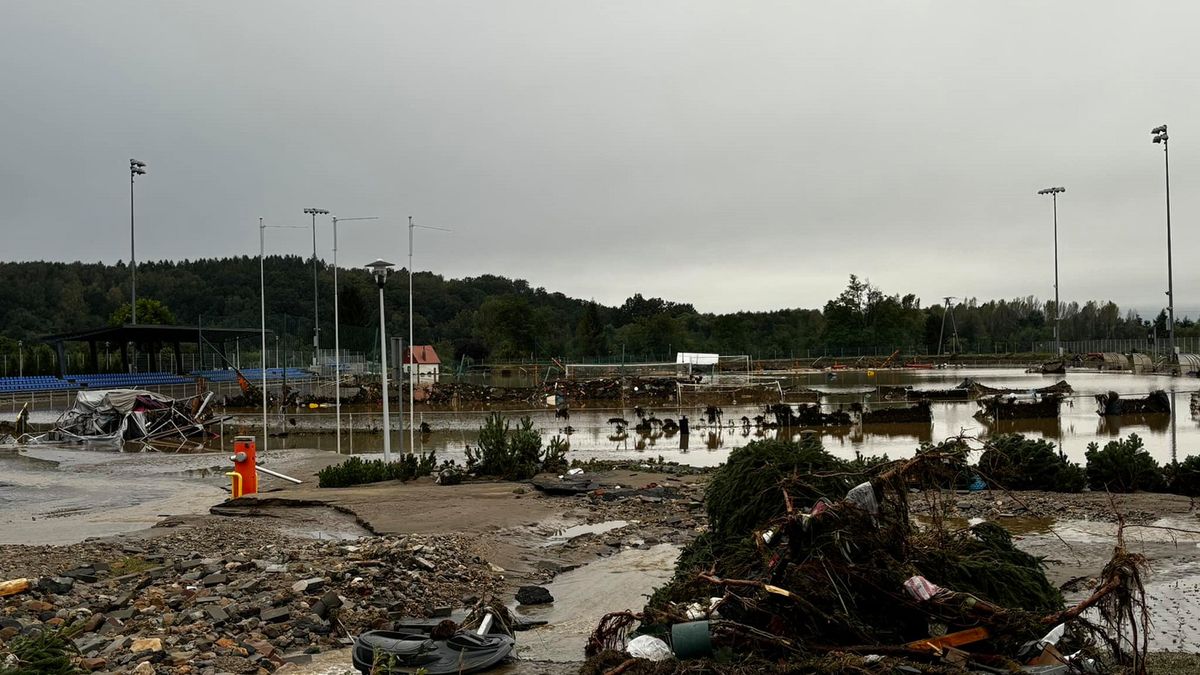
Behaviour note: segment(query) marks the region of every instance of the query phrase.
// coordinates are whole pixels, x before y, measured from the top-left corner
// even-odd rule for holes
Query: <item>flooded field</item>
[[[266,457],[282,460],[297,453],[326,457],[338,447],[333,409],[318,407],[271,416],[271,437],[262,441],[260,415],[239,413],[221,427],[223,438],[204,447],[127,444],[124,448],[75,446],[0,446],[0,505],[4,506],[5,541],[27,540],[53,520],[64,541],[83,533],[100,534],[132,529],[154,521],[159,514],[185,511],[201,502],[210,504],[221,499],[233,437],[240,433],[257,434]],[[976,402],[934,402],[932,424],[856,426],[823,434],[826,447],[839,456],[870,455],[909,456],[921,442],[935,442],[961,433],[981,438],[999,433],[1018,432],[1058,443],[1072,460],[1082,462],[1087,445],[1136,432],[1153,456],[1162,463],[1200,451],[1200,423],[1190,414],[1191,393],[1200,389],[1200,380],[1171,377],[1074,371],[1065,376],[1076,392],[1064,402],[1059,419],[987,424],[975,419]],[[607,459],[664,460],[699,466],[723,464],[730,451],[755,439],[773,438],[790,431],[743,426],[739,418],[762,414],[760,405],[726,404],[722,425],[705,424],[701,407],[658,407],[648,411],[661,419],[688,416],[692,431],[690,435],[617,431],[610,417],[636,421],[632,408],[572,406],[570,420],[556,420],[550,407],[505,412],[512,419],[529,414],[546,441],[557,434],[569,439],[571,459]],[[820,372],[778,378],[782,386],[800,385],[821,390],[826,409],[857,402],[880,405],[868,392],[881,385],[911,385],[920,389],[950,388],[969,377],[994,387],[1033,388],[1055,383],[1060,377],[1027,374],[1015,369],[954,369],[919,371],[839,372],[835,380]],[[414,434],[416,450],[437,453],[439,459],[464,460],[466,447],[475,444],[486,411],[418,410],[416,421],[428,423],[432,432]],[[1098,417],[1094,395],[1112,390],[1130,398],[1160,388],[1171,392],[1174,414],[1124,419]],[[379,412],[345,407],[341,453],[379,457],[383,446]],[[408,446],[409,434],[392,431],[393,452]],[[39,411],[34,421],[52,422],[57,413]]]
[[[823,392],[822,403],[828,410],[860,401],[875,407],[898,404],[880,401],[873,391],[880,386],[910,385],[919,389],[951,388],[970,377],[993,387],[1032,389],[1066,379],[1076,391],[1063,402],[1059,419],[985,423],[973,417],[979,406],[974,401],[933,403],[933,422],[927,425],[899,424],[862,425],[823,432],[826,448],[839,456],[870,455],[909,456],[921,442],[936,442],[961,433],[982,439],[1000,433],[1019,433],[1056,442],[1073,461],[1083,462],[1087,445],[1135,433],[1142,437],[1149,451],[1160,463],[1200,451],[1200,423],[1190,413],[1190,394],[1200,389],[1200,381],[1188,378],[1072,370],[1065,376],[1028,374],[1016,369],[951,369],[943,370],[880,371],[872,375],[862,371],[839,372],[834,380],[823,372],[777,378],[782,386],[806,386]],[[688,416],[691,434],[638,433],[630,427],[620,432],[608,421],[615,416],[636,423],[632,406],[600,404],[587,406],[573,405],[569,420],[556,419],[550,407],[505,411],[512,420],[528,414],[547,441],[558,433],[569,440],[573,459],[656,458],[698,466],[722,464],[729,451],[756,439],[779,437],[790,432],[743,425],[742,419],[764,414],[761,404],[725,404],[721,425],[708,425],[703,418],[703,406],[660,406],[647,409],[660,419]],[[463,461],[466,446],[475,444],[486,411],[433,410],[418,405],[416,424],[427,423],[432,432],[413,436],[418,452],[435,451],[440,458]],[[284,431],[287,437],[267,439],[270,447],[337,449],[332,408],[321,408],[271,416],[272,432]],[[1159,388],[1170,392],[1175,414],[1100,418],[1094,395],[1114,390],[1126,398],[1144,395]],[[378,411],[343,409],[341,453],[375,455],[382,451],[381,417]],[[227,437],[241,425],[250,433],[258,433],[259,417],[244,414],[227,425]],[[409,433],[392,432],[393,451],[409,445]]]

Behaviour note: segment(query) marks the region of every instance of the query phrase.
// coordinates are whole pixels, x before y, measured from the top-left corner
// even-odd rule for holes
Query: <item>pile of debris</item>
[[[210,404],[214,395],[208,392],[184,399],[173,399],[151,391],[132,389],[113,389],[109,390],[79,390],[75,402],[56,420],[51,431],[33,438],[31,442],[122,443],[126,441],[140,441],[147,442],[210,437],[209,427],[219,423],[224,419],[213,414]]]
[[[468,403],[523,402],[530,403],[540,398],[536,389],[529,387],[505,387],[481,385],[461,382],[436,382],[424,388],[424,398],[418,399],[425,403],[436,405],[444,405]]]
[[[998,388],[986,385],[972,378],[966,378],[955,389],[964,389],[970,392],[972,398],[978,397],[1021,393],[1038,394],[1054,394],[1067,395],[1073,393],[1073,389],[1066,380],[1061,380],[1052,385],[1031,389]]]
[[[589,640],[587,673],[728,673],[773,672],[818,673],[1110,672],[1113,663],[1144,668],[1145,640],[1144,596],[1140,581],[1146,560],[1125,550],[1120,537],[1092,595],[1075,607],[1065,608],[1061,592],[1047,580],[1040,560],[1017,549],[1005,529],[987,522],[963,529],[947,527],[937,515],[922,529],[910,518],[909,497],[915,491],[929,501],[941,500],[941,487],[954,484],[969,473],[966,444],[960,440],[921,448],[913,459],[894,462],[840,460],[825,452],[814,434],[799,441],[757,441],[733,452],[711,480],[705,497],[710,529],[682,551],[673,580],[654,594],[642,613],[623,612],[605,615]]]
[[[616,400],[622,398],[622,381],[617,378],[599,378],[588,380],[561,379],[548,382],[544,388],[544,393],[564,396],[568,400],[578,401],[587,400]]]
[[[1171,410],[1170,398],[1164,390],[1157,390],[1142,398],[1124,399],[1115,391],[1110,391],[1105,394],[1099,394],[1095,396],[1099,405],[1098,414],[1102,416],[1125,415],[1169,414]]]
[[[799,404],[795,406],[783,403],[779,403],[767,407],[766,412],[775,417],[775,422],[765,424],[770,428],[835,427],[847,427],[853,425],[853,420],[849,412],[840,409],[825,413],[820,404]]]
[[[685,381],[675,378],[643,378],[635,377],[628,380],[627,387],[628,397],[634,400],[650,402],[672,400],[676,398],[678,393],[678,383]]]
[[[851,409],[860,413],[860,419],[863,424],[927,424],[932,422],[931,403],[927,400],[921,400],[911,405],[905,406],[883,406],[865,410],[859,403],[852,404]]]
[[[1058,418],[1064,396],[1056,394],[1036,394],[1032,397],[1024,398],[1008,394],[983,397],[977,401],[979,409],[975,414],[975,418],[995,421],[1021,419],[1045,419]]]
[[[69,627],[80,665],[85,670],[212,673],[221,672],[271,672],[286,663],[306,664],[314,653],[350,645],[351,637],[367,629],[389,629],[407,617],[444,614],[474,600],[461,594],[483,595],[497,591],[498,584],[487,563],[472,554],[467,537],[415,536],[373,538],[355,543],[280,538],[277,531],[240,522],[237,528],[207,526],[131,544],[91,543],[66,549],[91,558],[86,567],[54,568],[64,557],[62,547],[11,547],[18,557],[0,562],[5,573],[29,576],[26,589],[0,599],[0,660],[13,639]]]

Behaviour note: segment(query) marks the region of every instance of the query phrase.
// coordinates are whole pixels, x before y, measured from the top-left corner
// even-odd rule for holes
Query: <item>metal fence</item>
[[[1062,341],[1062,347],[1066,353],[1100,353],[1105,352],[1128,353],[1135,352],[1158,355],[1166,355],[1170,353],[1170,341],[1165,338],[1143,338],[1139,339],[1105,339],[1074,341]],[[1200,353],[1200,337],[1177,337],[1175,342],[1179,353]],[[1054,354],[1055,345],[1053,341],[1036,342],[1036,350]]]

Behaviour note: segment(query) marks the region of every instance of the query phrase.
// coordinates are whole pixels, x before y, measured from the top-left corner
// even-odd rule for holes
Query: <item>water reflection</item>
[[[1200,448],[1200,424],[1192,423],[1179,428],[1177,414],[1156,416],[1099,419],[1093,396],[1115,390],[1124,398],[1140,397],[1158,389],[1168,389],[1174,411],[1189,404],[1188,394],[1200,388],[1198,380],[1157,376],[1070,371],[1066,378],[1076,392],[1065,400],[1058,419],[978,421],[972,415],[979,408],[975,402],[934,402],[932,425],[872,425],[818,430],[826,447],[839,456],[852,457],[856,451],[868,455],[909,456],[917,445],[964,434],[981,438],[1003,433],[1019,433],[1057,443],[1075,461],[1083,461],[1083,452],[1090,441],[1106,442],[1134,431],[1143,437],[1147,449],[1160,462],[1170,461],[1182,443],[1185,453]],[[513,419],[529,414],[547,442],[556,433],[570,435],[570,459],[618,458],[653,452],[667,459],[705,466],[723,462],[729,451],[756,439],[795,438],[805,430],[764,428],[754,421],[764,413],[762,404],[725,405],[722,424],[706,422],[703,405],[656,405],[644,411],[664,421],[642,433],[635,431],[633,406],[613,401],[571,406],[570,429],[554,416],[554,407],[530,408],[505,413]],[[825,412],[859,400],[879,386],[904,385],[919,389],[950,388],[969,376],[993,387],[1025,390],[1054,383],[1058,378],[1024,373],[1016,369],[952,369],[939,371],[878,371],[876,378],[861,372],[840,372],[838,382],[825,382],[823,373],[781,376],[780,381],[788,387],[821,386]],[[466,445],[477,443],[479,426],[487,413],[423,406],[415,421],[428,424],[428,433],[417,434],[417,452],[436,452],[439,459],[462,459]],[[269,448],[313,448],[333,451],[337,447],[332,409],[290,410],[285,418],[272,420],[271,432],[286,431],[287,437],[266,438]],[[367,406],[343,407],[341,448],[344,453],[379,455],[382,446],[380,410]],[[234,436],[258,431],[259,415],[241,412],[224,425],[224,440],[206,444],[207,451],[229,451]],[[690,429],[707,452],[695,452],[689,435],[666,429],[666,419],[677,420],[685,416],[697,422]],[[403,434],[393,417],[392,450],[408,447],[407,418]],[[188,448],[129,445],[123,451],[190,452]]]
[[[1099,416],[1096,434],[1100,436],[1119,436],[1141,431],[1137,427],[1147,427],[1151,433],[1165,434],[1170,427],[1172,431],[1172,446],[1174,442],[1174,412],[1169,414],[1165,413],[1132,415],[1117,415]]]
[[[1046,419],[1038,418],[994,420],[990,418],[984,418],[979,421],[985,430],[987,436],[993,436],[1005,434],[1014,434],[1037,435],[1047,439],[1060,440],[1064,438],[1062,419],[1061,417]]]
[[[933,433],[934,427],[933,423],[905,423],[901,424],[859,424],[850,435],[850,440],[855,443],[865,443],[869,437],[884,437],[898,440],[909,439],[916,444],[933,442]]]

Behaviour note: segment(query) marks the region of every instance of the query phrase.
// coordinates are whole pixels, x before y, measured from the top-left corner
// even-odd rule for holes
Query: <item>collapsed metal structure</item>
[[[209,406],[214,394],[205,392],[183,399],[173,399],[151,391],[132,389],[111,389],[107,390],[82,390],[77,393],[75,401],[56,421],[52,430],[31,440],[38,442],[115,443],[130,441],[184,440],[210,435],[208,427],[221,422],[224,418],[215,416]]]

